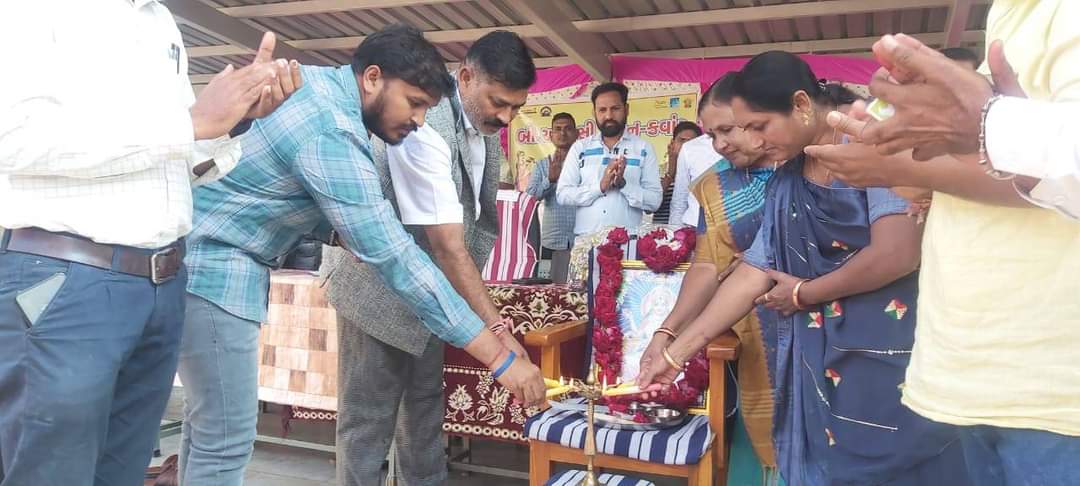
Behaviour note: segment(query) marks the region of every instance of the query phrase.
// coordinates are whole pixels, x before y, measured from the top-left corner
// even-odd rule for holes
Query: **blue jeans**
[[[2,486],[141,486],[175,375],[184,306],[185,273],[157,287],[149,279],[49,258],[0,250],[0,457]],[[33,326],[16,303],[17,294],[62,273],[67,278],[50,300]]]
[[[1080,484],[1080,468],[1077,463],[1080,458],[1080,437],[1066,436],[1044,431],[1024,429],[1013,429],[985,426],[961,427],[961,439],[973,484],[981,486],[1070,486]]]
[[[243,482],[244,471],[253,451],[258,414],[257,389],[257,354],[259,323],[237,317],[201,297],[188,294],[184,330],[180,353],[179,374],[184,387],[185,404],[181,446],[179,456],[179,474],[182,484],[194,486],[240,486]]]

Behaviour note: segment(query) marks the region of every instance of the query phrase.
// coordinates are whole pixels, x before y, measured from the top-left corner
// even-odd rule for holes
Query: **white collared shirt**
[[[8,187],[0,186],[0,227],[15,228],[34,226],[49,230],[75,233],[102,243],[154,248],[170,244],[191,231],[192,185],[220,178],[234,166],[240,155],[239,144],[226,138],[195,143],[189,109],[195,99],[187,74],[187,59],[180,33],[167,7],[154,0],[122,1],[61,0],[46,2],[18,2],[0,18],[0,59],[19,74],[6,77],[0,96],[0,174],[8,177]],[[192,167],[213,158],[216,167],[197,179]]]
[[[641,222],[643,212],[656,210],[661,203],[662,195],[657,158],[651,145],[646,141],[627,132],[611,149],[604,144],[602,135],[598,133],[591,137],[577,140],[567,153],[556,191],[557,201],[562,205],[578,207],[575,220],[575,235],[589,234],[609,225],[620,226],[635,233]],[[608,162],[619,156],[626,156],[627,164],[624,174],[626,185],[620,189],[610,187],[605,193],[600,190],[600,183]]]
[[[705,134],[684,143],[679,152],[677,162],[677,171],[671,203],[670,224],[679,224],[697,227],[699,218],[700,206],[690,189],[694,180],[724,157],[713,149],[712,137]]]
[[[441,135],[430,125],[426,124],[406,137],[400,145],[388,147],[389,166],[402,223],[412,225],[433,225],[463,223],[463,209],[452,175],[451,149]],[[465,128],[466,140],[472,161],[472,175],[471,179],[475,199],[476,219],[480,217],[479,188],[482,184],[486,159],[486,150],[484,138],[473,126],[467,115],[462,112]],[[461,94],[455,93],[459,101]]]
[[[986,148],[991,163],[996,170],[1042,179],[1029,193],[1019,192],[1029,201],[1040,206],[1053,209],[1072,219],[1080,219],[1080,124],[1077,117],[1080,103],[1042,101],[1023,98],[1006,97],[995,102],[986,117]]]
[[[483,180],[484,167],[486,162],[486,149],[483,135],[474,127],[466,112],[460,95],[460,91],[456,91],[455,94],[462,109],[462,117],[464,121],[466,137],[466,142],[469,146],[473,167],[472,180],[474,191],[474,197],[476,198],[477,218],[479,217],[479,189]]]

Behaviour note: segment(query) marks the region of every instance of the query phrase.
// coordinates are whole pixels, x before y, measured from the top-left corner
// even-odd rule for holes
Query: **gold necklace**
[[[819,162],[817,159],[807,155],[806,158],[808,162],[812,161],[811,173],[816,179],[817,171],[818,173]],[[830,185],[832,181],[831,169],[826,169],[825,178],[824,176],[822,185]],[[831,140],[831,145],[836,145],[837,141],[837,128],[834,127],[833,134]]]
[[[813,163],[811,167],[811,173],[814,179],[817,179],[819,165],[817,160],[808,156],[807,157],[808,161],[812,161]],[[831,170],[827,169],[826,170],[824,178],[821,178],[821,185],[827,185],[832,182],[831,175]]]

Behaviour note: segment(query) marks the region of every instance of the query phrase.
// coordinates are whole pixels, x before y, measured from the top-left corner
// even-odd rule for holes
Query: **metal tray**
[[[639,431],[647,431],[658,430],[680,426],[686,421],[688,417],[686,413],[675,409],[665,408],[653,409],[655,415],[652,422],[640,423],[618,417],[613,417],[609,415],[597,415],[595,418],[598,425],[611,429]],[[609,421],[609,417],[616,419]]]
[[[635,412],[639,409],[644,412],[657,417],[653,422],[645,423],[633,422],[630,417],[622,414],[611,414],[607,406],[597,405],[594,417],[597,425],[609,429],[643,431],[659,430],[682,425],[688,418],[688,414],[679,410],[667,408],[657,404],[639,404],[635,403],[630,406]],[[587,405],[577,398],[560,401],[551,401],[550,403],[553,409],[557,410],[578,412],[584,415],[587,409]]]

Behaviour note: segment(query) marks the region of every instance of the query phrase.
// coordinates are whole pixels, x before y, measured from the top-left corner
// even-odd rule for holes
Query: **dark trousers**
[[[337,426],[337,459],[339,484],[346,486],[377,486],[382,484],[382,465],[395,438],[398,464],[397,476],[399,483],[405,486],[431,486],[444,484],[447,479],[447,461],[442,438],[442,426],[444,414],[443,380],[444,342],[431,335],[422,356],[418,357],[384,343],[361,332],[358,325],[339,317],[339,416]]]
[[[549,277],[554,283],[566,283],[568,278],[570,255],[570,249],[562,250],[556,250],[546,247],[541,247],[541,260],[550,260]]]
[[[143,484],[145,469],[149,463],[162,416],[172,388],[183,321],[186,275],[182,270],[175,279],[155,287],[148,279],[58,260],[0,249],[0,466],[0,486],[135,486]],[[61,273],[67,278],[44,307],[40,316],[32,326],[16,301],[16,295]]]
[[[960,426],[962,443],[967,464],[974,484],[981,486],[1069,486],[1080,484],[1080,469],[1077,465],[1080,458],[1080,437],[1061,435],[1045,431],[1025,429],[1011,429],[987,426]]]

